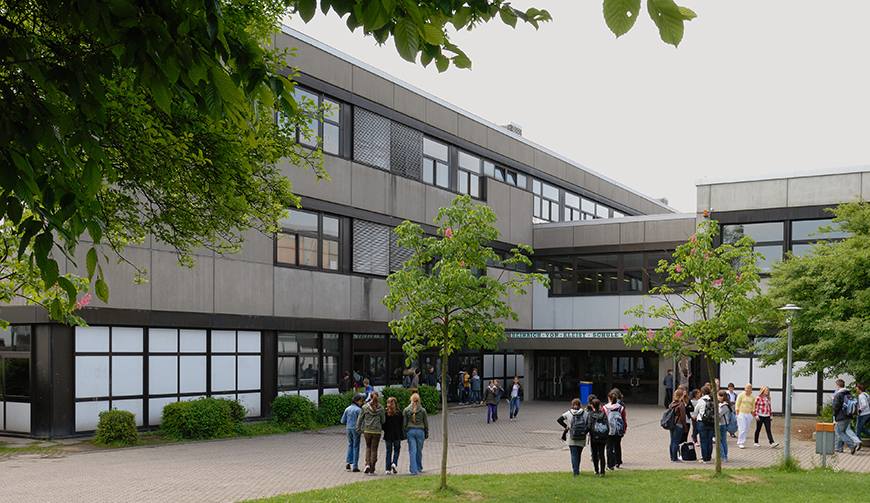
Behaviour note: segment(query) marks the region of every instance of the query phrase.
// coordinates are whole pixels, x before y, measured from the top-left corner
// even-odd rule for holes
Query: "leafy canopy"
[[[691,9],[679,6],[672,0],[647,0],[647,12],[655,24],[663,41],[677,47],[683,38],[685,21],[690,21],[698,16]],[[625,34],[634,26],[641,8],[641,0],[604,0],[603,5],[604,18],[607,25],[614,34],[619,37]]]
[[[771,303],[778,306],[792,303],[803,309],[793,317],[793,352],[795,360],[807,362],[797,373],[808,376],[822,371],[827,377],[838,377],[847,373],[861,383],[870,379],[870,204],[862,200],[843,204],[831,210],[834,215],[833,226],[821,228],[817,233],[820,239],[807,255],[791,256],[773,269],[768,296]],[[783,329],[778,336],[760,345],[759,352],[764,363],[769,364],[785,360],[787,348],[787,330]],[[834,230],[844,231],[851,236],[841,241],[822,241],[827,233]]]

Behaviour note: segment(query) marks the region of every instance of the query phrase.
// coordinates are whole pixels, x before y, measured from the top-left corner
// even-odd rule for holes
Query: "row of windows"
[[[335,155],[350,157],[359,162],[479,199],[485,199],[485,178],[491,178],[534,193],[533,223],[537,223],[623,217],[624,214],[607,206],[521,173],[497,165],[491,161],[424,135],[418,131],[362,108],[354,107],[351,122],[349,113],[341,113],[350,107],[319,93],[296,87],[296,100],[314,113],[306,113],[308,125],[315,136],[307,136],[297,127],[294,132],[299,143]],[[343,147],[342,134],[351,128],[352,121],[352,144]],[[342,151],[350,147],[353,153]]]
[[[574,256],[552,257],[535,260],[533,271],[548,275],[550,279],[550,296],[565,296],[599,294],[622,294],[643,293],[664,284],[664,277],[655,271],[659,260],[672,260],[672,252],[638,252]]]

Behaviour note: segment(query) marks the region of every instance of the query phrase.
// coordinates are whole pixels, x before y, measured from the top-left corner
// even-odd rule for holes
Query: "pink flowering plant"
[[[770,303],[760,293],[760,270],[756,264],[761,256],[753,250],[754,241],[746,236],[734,244],[714,246],[719,227],[717,221],[705,220],[698,227],[697,233],[675,250],[672,261],[661,260],[655,270],[665,278],[664,284],[651,290],[650,295],[662,301],[651,306],[638,305],[625,312],[642,319],[647,323],[623,327],[626,333],[623,338],[626,345],[678,357],[705,356],[711,383],[715,377],[714,363],[731,362],[736,350],[748,347],[750,335],[764,333],[771,313]],[[717,446],[716,469],[721,472],[721,462]],[[715,432],[719,431],[717,414]]]

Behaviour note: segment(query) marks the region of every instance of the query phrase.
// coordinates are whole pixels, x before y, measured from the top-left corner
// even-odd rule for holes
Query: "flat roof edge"
[[[695,185],[700,186],[735,183],[770,180],[777,180],[795,178],[802,178],[818,176],[826,176],[870,172],[870,165],[860,165],[847,167],[826,168],[798,171],[790,171],[778,173],[753,175],[743,177],[729,178],[725,177],[708,179],[695,179]]]

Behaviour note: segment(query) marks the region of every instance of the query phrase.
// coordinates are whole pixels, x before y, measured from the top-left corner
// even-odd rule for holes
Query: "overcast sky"
[[[555,20],[538,29],[519,25],[515,31],[496,20],[471,32],[458,32],[451,37],[473,60],[473,70],[450,69],[445,73],[401,60],[391,41],[379,48],[373,39],[349,31],[333,12],[326,17],[320,13],[307,25],[296,19],[285,19],[285,24],[497,125],[515,122],[523,127],[524,137],[653,198],[668,197],[671,206],[683,212],[695,212],[695,181],[870,164],[867,151],[870,137],[870,65],[866,59],[870,43],[870,0],[855,0],[831,2],[734,0],[727,2],[683,0],[699,17],[686,24],[686,33],[678,49],[662,42],[644,7],[633,30],[617,40],[605,26],[600,0],[514,0],[513,5],[522,9],[532,6],[549,10]]]

